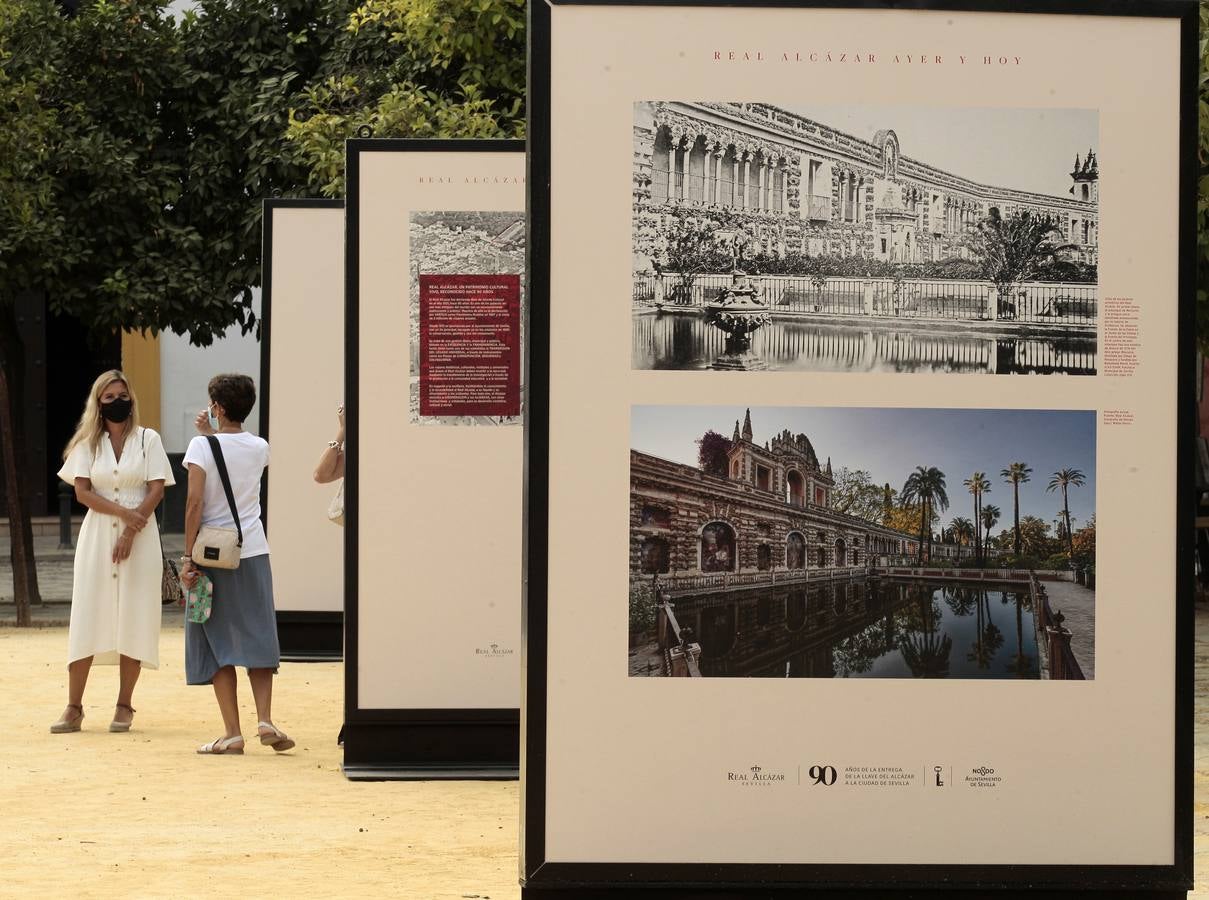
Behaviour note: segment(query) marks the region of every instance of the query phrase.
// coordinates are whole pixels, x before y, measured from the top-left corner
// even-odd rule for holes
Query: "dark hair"
[[[228,419],[233,422],[242,424],[250,413],[256,401],[256,389],[253,381],[249,376],[237,374],[223,374],[212,377],[208,385],[208,393],[211,401],[222,406]]]

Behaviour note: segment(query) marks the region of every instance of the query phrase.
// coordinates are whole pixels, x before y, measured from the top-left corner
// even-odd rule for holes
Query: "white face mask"
[[[214,413],[212,407],[207,407],[207,415],[210,428],[214,431],[218,431],[220,427],[220,424],[218,419]]]

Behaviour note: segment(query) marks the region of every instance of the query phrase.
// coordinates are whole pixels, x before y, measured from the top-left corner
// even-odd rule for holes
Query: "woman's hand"
[[[336,437],[336,440],[343,444],[345,437],[345,408],[342,404],[337,407],[338,425],[338,433]]]
[[[202,409],[195,418],[194,423],[196,429],[202,436],[215,434],[214,430],[210,427],[208,410]]]
[[[126,509],[124,508],[119,517],[127,527],[127,528],[137,534],[145,527],[149,518],[137,509],[132,508]]]
[[[192,589],[196,583],[200,573],[196,565],[191,560],[187,559],[182,562],[180,573],[180,579],[183,586],[186,590]]]
[[[120,563],[128,559],[131,553],[133,542],[136,532],[128,528],[119,537],[114,547],[112,555],[112,559],[115,564]]]

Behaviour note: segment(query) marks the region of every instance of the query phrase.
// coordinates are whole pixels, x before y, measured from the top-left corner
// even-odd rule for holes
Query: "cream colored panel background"
[[[840,10],[712,10],[553,7],[550,556],[546,849],[550,861],[1171,864],[1173,856],[1174,499],[1178,22],[1140,19]],[[630,371],[630,229],[633,102],[651,99],[701,99],[779,103],[1001,106],[1099,109],[1101,133],[1101,297],[1134,297],[1142,307],[1142,364],[1133,377],[674,372]],[[693,404],[927,406],[1133,410],[1135,425],[1098,427],[1098,571],[1096,677],[1093,682],[713,679],[627,679],[628,448],[631,404]],[[805,771],[813,765],[994,768],[1005,781],[996,791],[915,789],[892,793],[806,787]],[[877,65],[713,61],[728,51],[873,53]],[[792,774],[785,788],[737,790],[725,776],[755,765]],[[958,67],[951,60],[959,54],[1020,56],[1020,65]],[[948,65],[893,65],[894,53],[943,55]]]
[[[453,427],[408,423],[408,333],[409,213],[432,210],[525,210],[524,153],[363,152],[360,156],[359,489],[358,705],[362,708],[515,708],[519,705],[522,428],[512,427]]]
[[[268,211],[273,217],[269,430],[271,446],[268,499],[268,539],[273,558],[275,606],[280,611],[343,611],[343,529],[328,521],[326,511],[338,485],[317,485],[312,472],[328,440],[334,438],[337,428],[336,407],[343,401],[344,327],[344,210],[337,208],[275,208]]]

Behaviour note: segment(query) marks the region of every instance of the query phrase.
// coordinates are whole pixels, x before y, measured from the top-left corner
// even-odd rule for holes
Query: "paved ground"
[[[32,610],[35,626],[46,627],[66,624],[69,616],[69,605],[71,597],[74,549],[59,550],[57,537],[37,537],[34,541],[40,591],[44,604]],[[5,542],[0,563],[0,626],[14,623],[12,566]],[[165,552],[175,558],[183,554],[183,535],[166,534],[162,537]]]
[[[1065,617],[1064,626],[1072,632],[1071,647],[1086,678],[1093,679],[1095,670],[1095,592],[1072,582],[1045,582],[1044,586],[1049,596],[1051,607],[1055,612],[1061,611]]]

